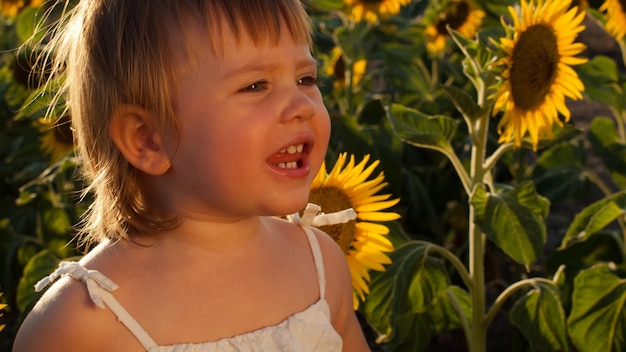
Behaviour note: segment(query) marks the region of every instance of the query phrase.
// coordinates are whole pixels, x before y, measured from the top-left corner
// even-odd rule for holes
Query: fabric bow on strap
[[[105,304],[101,297],[102,290],[106,290],[107,292],[111,292],[117,289],[119,286],[96,270],[88,270],[83,267],[77,262],[69,261],[71,262],[61,262],[56,270],[49,275],[38,282],[35,286],[35,290],[39,292],[62,276],[69,276],[74,279],[83,281],[87,287],[89,295],[93,302],[100,308],[105,309]]]
[[[302,226],[312,226],[316,227],[337,224],[344,223],[356,219],[357,213],[351,208],[337,212],[326,214],[320,212],[322,208],[318,205],[312,203],[308,203],[301,217],[298,212],[288,216],[287,215],[288,220]]]

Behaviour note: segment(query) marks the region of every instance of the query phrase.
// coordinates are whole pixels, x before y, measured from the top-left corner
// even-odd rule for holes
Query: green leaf
[[[366,54],[374,43],[370,38],[372,27],[365,22],[360,22],[355,24],[353,28],[341,27],[337,28],[334,33],[337,44],[342,50],[344,54],[344,58],[346,65],[356,62],[357,60],[365,58]]]
[[[563,239],[559,249],[567,248],[572,245],[587,240],[588,237],[593,235],[604,228],[615,220],[625,212],[626,208],[626,191],[622,191],[611,196],[598,201],[588,206],[576,215],[573,221],[567,231]]]
[[[402,351],[421,352],[427,350],[431,343],[431,339],[437,334],[428,315],[424,313],[420,314],[416,314],[409,312],[404,312],[398,319],[396,332],[390,343],[385,346],[386,350],[395,351]]]
[[[42,215],[43,227],[47,233],[48,232],[54,235],[66,235],[72,226],[69,216],[66,210],[61,208],[49,208],[44,210]]]
[[[62,99],[57,100],[55,96],[54,86],[59,81],[55,81],[49,85],[44,85],[31,92],[25,100],[23,105],[14,117],[15,120],[19,120],[27,117],[33,120],[38,118],[49,117],[53,119],[61,118],[67,111],[65,101]]]
[[[516,301],[509,316],[512,322],[524,335],[529,342],[533,351],[568,351],[569,349],[567,337],[565,312],[560,301],[560,293],[557,287],[546,282],[533,282],[534,288],[525,295]]]
[[[469,293],[458,286],[450,286],[447,291],[448,295],[442,295],[440,299],[425,312],[416,314],[409,311],[403,313],[398,317],[396,327],[390,341],[384,346],[386,350],[397,351],[412,351],[416,352],[426,350],[431,344],[431,338],[445,331],[461,328],[461,321],[455,308],[451,301],[450,296],[454,297],[461,307],[466,317],[471,315]]]
[[[555,203],[562,202],[571,199],[584,196],[587,187],[586,176],[586,170],[573,166],[571,167],[556,167],[548,169],[540,176],[533,179],[535,183],[539,193],[543,195]]]
[[[418,111],[398,104],[392,104],[386,108],[388,116],[392,124],[393,129],[400,138],[404,141],[415,146],[433,149],[445,152],[452,152],[452,148],[450,142],[456,131],[458,124],[455,120],[445,116],[429,116]]]
[[[622,235],[621,231],[617,232],[601,231],[583,242],[573,244],[563,249],[558,250],[550,254],[547,263],[547,269],[552,272],[561,265],[565,265],[568,271],[579,271],[599,262],[623,262],[624,260]]]
[[[459,32],[449,27],[447,29],[450,36],[465,56],[462,63],[465,76],[472,82],[477,91],[484,92],[495,83],[496,77],[500,76],[502,68],[493,66],[493,60],[496,55],[486,43],[482,42],[478,33],[475,38],[466,38]],[[493,103],[493,100],[488,100],[488,103]],[[490,110],[486,106],[486,110]]]
[[[428,309],[427,313],[435,330],[439,333],[446,331],[462,328],[462,321],[458,311],[452,300],[454,299],[459,305],[467,321],[469,321],[471,314],[471,300],[468,292],[462,288],[455,285],[448,287],[447,294],[442,296],[436,303]]]
[[[18,36],[22,42],[34,41],[36,42],[40,41],[45,33],[41,28],[37,28],[40,23],[42,17],[41,16],[40,9],[37,7],[30,7],[30,6],[21,10],[16,20],[16,32]]]
[[[408,294],[408,298],[411,308],[414,313],[421,313],[427,310],[431,304],[436,301],[445,291],[448,286],[448,282],[445,269],[440,260],[427,256],[425,252],[423,254],[416,252],[417,266],[413,266],[413,275],[409,287]]]
[[[584,168],[585,149],[581,146],[567,142],[561,142],[543,151],[539,156],[537,162],[538,169],[547,170],[554,168],[567,167],[575,167]]]
[[[527,208],[536,216],[543,220],[548,216],[550,205],[549,201],[536,192],[534,184],[531,182],[524,182],[517,186],[510,192],[506,193],[514,198],[523,206]]]
[[[34,285],[40,280],[55,270],[60,260],[55,256],[51,254],[48,250],[44,250],[31,257],[24,269],[23,275],[20,279],[17,292],[17,304],[21,312],[29,311],[42,294],[35,292]]]
[[[386,271],[374,276],[370,285],[370,292],[361,308],[362,313],[366,316],[369,323],[378,331],[391,337],[394,330],[398,328],[398,319],[408,312],[412,314],[424,312],[432,305],[438,302],[439,298],[445,295],[448,284],[447,273],[441,261],[427,255],[430,244],[417,241],[409,241],[389,255],[393,262],[387,266]]]
[[[539,193],[545,196],[553,202],[559,202],[584,195],[585,188],[588,183],[586,178],[585,159],[587,153],[581,143],[560,142],[545,150],[539,156],[533,177],[537,189]]]
[[[626,145],[620,142],[613,120],[605,117],[597,117],[592,120],[589,130],[589,140],[592,146],[593,153],[601,159],[615,181],[622,189],[626,187]]]
[[[585,84],[585,95],[596,101],[603,103],[609,106],[615,106],[620,97],[615,84],[619,79],[617,62],[612,58],[602,55],[596,55],[588,62],[577,67],[577,71],[581,79]]]
[[[546,229],[543,219],[548,215],[549,201],[535,193],[534,185],[530,182],[525,182],[513,190],[500,193],[487,193],[483,187],[477,187],[471,199],[472,204],[476,210],[476,222],[487,236],[491,240],[516,262],[527,265],[533,264],[542,253],[546,237]]]
[[[459,111],[466,117],[471,121],[474,121],[481,116],[481,108],[475,101],[472,97],[465,92],[453,86],[443,86],[442,89],[454,104]]]
[[[620,352],[626,350],[626,281],[614,274],[607,264],[598,264],[588,269],[581,271],[575,280],[574,286],[572,310],[568,318],[569,333],[573,343],[580,351],[591,352]]]

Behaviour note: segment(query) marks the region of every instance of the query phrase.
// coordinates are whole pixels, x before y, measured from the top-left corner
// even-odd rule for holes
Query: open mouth
[[[291,156],[296,156],[300,157],[304,150],[305,144],[301,143],[303,144],[292,145],[286,148],[280,150],[280,154]],[[298,160],[284,161],[279,162],[275,165],[279,168],[286,169],[293,169],[297,168],[301,166],[301,161],[299,158]]]
[[[277,169],[288,170],[298,169],[306,165],[305,158],[308,151],[308,143],[300,143],[291,145],[282,149],[277,153],[268,159],[268,163],[274,165]]]

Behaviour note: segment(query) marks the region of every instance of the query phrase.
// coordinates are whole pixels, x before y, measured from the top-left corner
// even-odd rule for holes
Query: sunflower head
[[[53,163],[59,160],[74,149],[73,135],[71,127],[70,119],[67,115],[54,122],[44,119],[40,119],[38,120],[41,137],[40,141],[42,151],[50,157],[50,161]]]
[[[0,0],[0,11],[4,16],[8,17],[12,17],[16,15],[23,8],[27,6],[32,6],[34,7],[42,5],[43,0],[30,0],[32,1],[24,0]]]
[[[607,32],[614,36],[618,41],[622,40],[626,34],[626,1],[622,0],[605,0],[601,7],[600,6],[600,11],[604,11],[604,16],[606,20],[605,28]]]
[[[482,20],[485,15],[485,13],[477,7],[475,3],[470,0],[452,0],[444,3],[442,7],[431,12],[431,19],[426,27],[425,32],[427,39],[427,49],[432,53],[438,53],[444,50],[447,42],[448,34],[447,28],[448,26],[462,35],[467,38],[473,38],[482,24]]]
[[[367,64],[367,60],[363,59],[358,60],[353,63],[351,72],[352,76],[351,83],[346,75],[346,62],[341,48],[336,46],[332,51],[329,65],[325,73],[334,78],[334,88],[337,90],[341,90],[347,87],[350,83],[354,86],[358,85],[361,81],[365,74]]]
[[[347,154],[343,153],[339,157],[331,172],[327,173],[325,163],[320,169],[311,186],[309,202],[319,205],[324,213],[331,213],[350,208],[354,209],[357,214],[356,220],[341,224],[319,227],[332,237],[337,242],[344,252],[351,272],[353,287],[353,299],[354,309],[358,308],[359,300],[364,300],[365,296],[369,292],[368,283],[370,279],[369,270],[385,271],[384,265],[392,262],[385,253],[393,251],[393,245],[385,236],[389,233],[389,229],[379,222],[391,221],[399,218],[398,213],[383,211],[399,203],[399,199],[392,199],[390,194],[377,195],[379,191],[387,185],[382,172],[372,179],[370,177],[379,162],[376,161],[368,166],[369,156],[365,156],[363,160],[357,164],[353,155],[347,160]]]
[[[568,121],[571,114],[565,103],[566,98],[581,99],[584,85],[570,65],[583,64],[587,59],[575,57],[586,48],[583,44],[575,42],[576,35],[585,28],[581,23],[586,15],[576,7],[570,7],[570,1],[522,0],[520,14],[512,7],[508,8],[513,18],[514,28],[511,39],[507,37],[499,39],[504,55],[496,64],[505,66],[502,76],[503,83],[493,97],[495,101],[493,114],[503,111],[503,115],[498,125],[500,136],[499,142],[513,142],[515,147],[521,147],[523,138],[528,134],[532,142],[533,150],[537,150],[539,139],[552,138],[552,128],[554,124],[562,125],[559,113]]]
[[[349,8],[349,17],[353,19],[357,22],[365,21],[373,23],[378,22],[379,18],[387,18],[392,15],[398,14],[402,6],[406,5],[412,1],[410,0],[344,0],[345,5]]]

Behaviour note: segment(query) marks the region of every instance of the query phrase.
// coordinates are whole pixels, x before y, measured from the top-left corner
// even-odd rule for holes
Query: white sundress
[[[103,309],[109,308],[123,325],[134,335],[148,352],[210,352],[225,351],[258,352],[278,351],[301,352],[318,351],[329,352],[342,350],[342,340],[330,322],[330,311],[325,296],[325,287],[326,283],[323,260],[319,244],[310,226],[320,226],[344,222],[353,219],[356,215],[351,208],[337,213],[317,215],[321,208],[314,204],[309,204],[301,217],[297,214],[288,217],[289,220],[300,225],[308,238],[318,276],[320,299],[304,310],[293,314],[279,324],[211,342],[179,344],[160,346],[122,306],[114,297],[112,293],[118,286],[98,271],[85,269],[77,262],[61,262],[57,270],[36,284],[35,288],[38,292],[61,276],[69,276],[84,283],[94,304]]]

